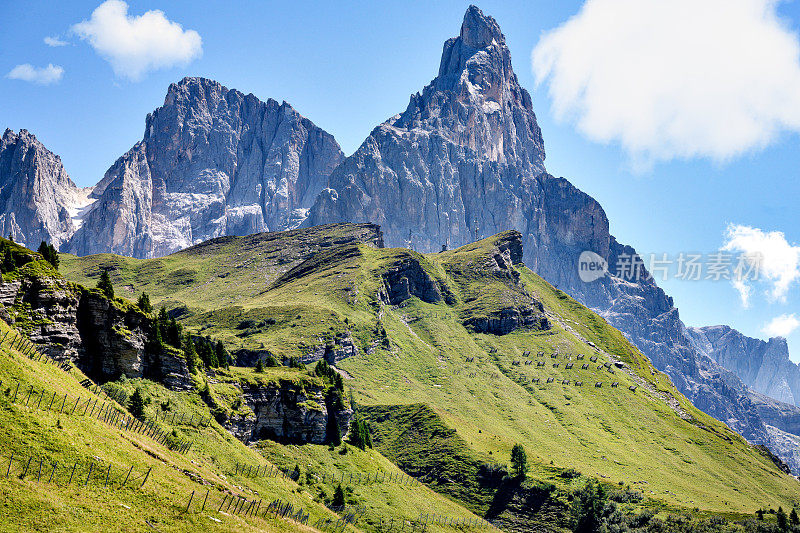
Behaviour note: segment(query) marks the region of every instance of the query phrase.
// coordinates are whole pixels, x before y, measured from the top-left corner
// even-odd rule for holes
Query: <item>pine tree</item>
[[[364,451],[367,447],[372,448],[372,441],[368,424],[358,416],[352,418],[350,430],[348,437],[349,443],[358,448]]]
[[[263,363],[261,359],[258,359],[256,364],[255,367],[255,372],[259,373],[263,373],[264,371],[264,367]]]
[[[795,508],[793,508],[789,516],[789,522],[794,526],[800,525],[800,518]]]
[[[602,510],[605,504],[605,494],[602,487],[596,481],[589,481],[584,487],[576,492],[574,496],[571,508],[572,520],[572,528],[574,533],[592,533],[598,530],[602,515]]]
[[[60,260],[58,252],[52,244],[48,245],[50,256],[50,262],[55,269],[58,270],[60,262]]]
[[[787,513],[780,506],[776,514],[776,520],[778,528],[782,531],[789,531],[789,521]]]
[[[525,450],[521,444],[515,444],[511,451],[511,457],[512,469],[516,478],[524,479],[528,470],[527,457]]]
[[[277,359],[272,355],[269,355],[266,359],[265,366],[268,367],[275,367],[279,366]]]
[[[193,374],[196,373],[198,366],[198,358],[194,343],[191,338],[190,334],[188,333],[184,336],[183,346],[183,350],[189,372]]]
[[[340,483],[335,490],[332,502],[332,507],[337,508],[344,507],[345,503],[345,496],[344,491]]]
[[[138,388],[137,388],[129,399],[128,408],[131,415],[138,419],[143,420],[144,418],[144,399]]]
[[[137,305],[144,313],[148,314],[152,313],[153,309],[148,293],[142,293],[137,301]]]
[[[42,240],[39,247],[38,246],[37,252],[41,255],[43,259],[49,262],[50,262],[50,260],[49,255],[50,251],[47,244],[44,240]]]
[[[219,365],[225,368],[228,368],[230,364],[230,357],[222,342],[218,340],[216,344],[215,351],[215,355]]]
[[[103,270],[99,279],[97,286],[108,299],[113,300],[114,298],[114,289],[109,275],[108,270]]]

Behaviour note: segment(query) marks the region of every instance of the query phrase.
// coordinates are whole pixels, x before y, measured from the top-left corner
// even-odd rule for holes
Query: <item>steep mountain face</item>
[[[438,76],[419,94],[413,95],[406,111],[377,127],[356,152],[335,170],[311,211],[305,225],[347,221],[380,223],[387,246],[407,245],[424,252],[439,251],[443,245],[458,246],[495,232],[514,228],[522,233],[525,263],[550,282],[595,310],[638,346],[699,408],[724,422],[753,442],[768,444],[779,454],[789,449],[772,438],[746,386],[736,375],[695,349],[672,299],[659,288],[643,267],[615,276],[616,266],[640,261],[634,248],[618,243],[609,231],[609,221],[599,203],[561,178],[555,178],[545,171],[543,142],[528,93],[519,85],[511,67],[510,54],[497,22],[472,5],[465,15],[459,37],[446,41]],[[591,283],[583,282],[578,275],[578,258],[585,249],[604,257],[612,272]]]
[[[421,93],[413,95],[406,110],[377,127],[356,152],[332,174],[328,188],[318,197],[306,225],[346,221],[371,221],[381,225],[388,246],[399,246],[409,243],[419,251],[437,251],[445,244],[458,246],[507,229],[525,230],[529,211],[536,208],[529,200],[541,196],[544,150],[541,134],[532,109],[531,97],[519,84],[511,67],[510,54],[497,23],[474,6],[468,9],[459,37],[446,41],[438,75]]]
[[[15,241],[36,249],[42,239],[59,246],[76,231],[72,217],[82,205],[86,204],[88,191],[79,189],[68,176],[59,157],[50,151],[27,130],[21,130],[16,134],[8,128],[0,139],[0,235],[13,237]]]
[[[743,382],[756,391],[779,401],[794,405],[800,403],[800,367],[790,360],[786,340],[780,337],[772,338],[768,341],[748,337],[729,327],[720,325],[698,328],[686,328],[698,350],[738,376]]]
[[[333,137],[296,112],[290,105],[270,99],[264,102],[203,78],[186,78],[170,86],[163,106],[147,116],[144,138],[113,164],[91,194],[95,202],[85,216],[83,225],[63,249],[81,255],[102,252],[110,252],[141,258],[162,256],[205,240],[224,235],[240,235],[291,228],[300,223],[332,171],[344,157]]]

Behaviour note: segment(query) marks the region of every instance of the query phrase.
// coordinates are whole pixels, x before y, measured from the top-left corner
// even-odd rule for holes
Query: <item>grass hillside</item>
[[[251,368],[222,368],[194,375],[195,391],[173,391],[151,380],[123,378],[97,386],[73,365],[57,363],[40,353],[25,337],[25,328],[33,326],[20,315],[12,320],[19,330],[0,320],[0,507],[0,531],[108,531],[111,524],[118,531],[320,531],[325,530],[378,531],[386,524],[411,523],[424,515],[446,517],[461,530],[485,529],[485,523],[478,516],[414,480],[374,449],[360,450],[346,444],[338,447],[310,446],[302,449],[273,443],[268,452],[246,446],[215,421],[215,409],[242,413],[241,387],[286,382],[300,387],[321,385],[313,369],[270,368],[257,373]],[[3,263],[4,281],[61,276],[37,254],[2,240],[19,258],[18,267]],[[335,490],[341,485],[345,493],[345,508],[332,508]],[[144,399],[139,420],[132,417],[135,392]],[[456,531],[455,525],[428,524],[432,531]],[[355,513],[355,525],[342,525],[339,520]],[[206,384],[216,403],[214,411],[204,393]],[[282,516],[269,507],[279,503]],[[118,305],[134,305],[119,299]]]
[[[496,257],[515,236],[511,231],[455,250],[424,256],[404,249],[380,249],[344,239],[348,225],[215,241],[161,259],[138,260],[103,254],[81,258],[62,255],[61,271],[67,278],[93,287],[101,271],[108,268],[117,292],[132,299],[147,291],[156,306],[167,306],[191,330],[223,340],[231,353],[301,357],[321,348],[334,351],[352,342],[358,354],[336,362],[361,412],[371,421],[377,451],[461,506],[513,529],[526,519],[550,529],[565,528],[572,491],[590,478],[645,496],[629,510],[649,509],[656,513],[716,514],[734,518],[752,514],[756,509],[798,506],[798,481],[780,470],[769,457],[723,425],[694,408],[651,363],[609,324],[520,264],[503,266]],[[398,306],[385,304],[387,272],[412,262],[442,298],[411,297]],[[266,442],[257,450],[271,461],[348,469],[353,458],[333,455],[323,446],[288,447]],[[498,317],[510,309],[537,308],[539,302],[550,328],[525,327],[504,335],[475,333],[472,319]],[[524,445],[531,465],[528,484],[509,488],[496,476],[498,465],[507,465],[513,444]],[[376,455],[374,467],[391,468]],[[375,505],[372,521],[379,519],[380,507]],[[386,503],[400,496],[384,493]],[[363,501],[375,500],[364,492]]]
[[[147,420],[174,434],[176,441],[193,443],[187,452],[174,451],[150,437],[80,413],[88,398],[91,408],[110,401],[103,392],[95,394],[80,384],[86,379],[76,368],[66,371],[48,362],[32,360],[5,341],[0,349],[0,450],[3,519],[0,531],[12,526],[16,531],[64,531],[105,531],[111,522],[118,531],[191,531],[203,528],[218,531],[314,531],[313,524],[326,518],[335,521],[340,517],[323,506],[324,497],[332,495],[336,485],[330,478],[344,474],[383,474],[381,482],[345,481],[349,506],[365,508],[358,529],[372,531],[371,525],[401,519],[416,520],[421,513],[433,513],[471,521],[477,517],[422,485],[406,486],[397,481],[406,475],[375,451],[350,448],[345,455],[321,446],[314,447],[315,463],[286,453],[289,447],[273,444],[274,463],[266,460],[265,455],[244,445],[211,420],[209,427],[197,427],[196,420],[210,420],[209,409],[196,393],[173,392],[156,383],[140,380],[123,380],[105,388],[113,394],[138,388],[149,401],[145,409]],[[308,526],[275,516],[247,516],[226,506],[218,511],[223,499],[236,496],[261,503],[261,515],[272,500],[279,500],[309,513]],[[281,469],[289,472],[299,463],[302,475],[297,481],[282,475],[264,475]],[[164,414],[175,413],[184,419],[175,423],[163,423]],[[10,327],[0,326],[0,338],[10,332]],[[111,402],[120,413],[126,416],[124,407]],[[435,530],[454,531],[448,527],[433,526]],[[71,409],[77,401],[80,406],[73,415]],[[299,372],[284,370],[281,377]],[[253,468],[260,468],[261,475],[253,475]],[[122,485],[132,467],[129,482]],[[196,493],[189,508],[191,492]],[[291,379],[307,379],[294,374]],[[61,407],[66,394],[66,409]],[[387,475],[397,480],[384,481]]]

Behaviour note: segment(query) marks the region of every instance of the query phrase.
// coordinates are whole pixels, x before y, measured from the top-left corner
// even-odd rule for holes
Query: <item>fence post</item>
[[[43,458],[40,458],[40,463],[37,476],[37,482],[39,482],[41,477],[41,473],[43,464]]]
[[[93,461],[90,465],[90,467],[84,486],[88,485],[88,483],[92,473],[94,465]]]
[[[140,488],[144,488],[143,487],[147,480],[152,469],[152,467],[150,467],[144,479]]]
[[[18,392],[20,384],[18,381],[17,384],[15,391],[14,397],[12,401],[12,402],[16,402]]]
[[[9,477],[12,464],[14,455],[13,451],[11,454],[11,455],[8,468],[6,477],[8,480],[8,476]]]
[[[195,493],[195,491],[192,491],[189,502],[188,502],[186,511],[188,514],[189,509]]]
[[[126,476],[124,481],[122,485],[124,487],[128,480],[130,475],[131,474],[133,469],[133,465],[132,465],[129,470],[128,474]]]
[[[48,483],[50,483],[51,482],[53,478],[55,473],[58,466],[58,462],[54,463],[50,478],[48,479]]]
[[[207,489],[207,493],[205,497],[202,505],[201,512],[204,511],[205,506],[209,495],[210,490]]]
[[[105,485],[103,486],[107,487],[110,475],[111,468],[111,464],[109,462],[109,464],[105,481]]]
[[[27,473],[30,463],[32,460],[32,456],[31,456],[26,464],[25,468],[21,476],[20,477],[22,480]]]
[[[225,494],[220,506],[218,510],[218,512],[221,512],[221,510],[225,503],[229,495]]]
[[[68,482],[68,485],[72,483],[71,482],[72,480],[78,464],[77,460],[74,466]]]

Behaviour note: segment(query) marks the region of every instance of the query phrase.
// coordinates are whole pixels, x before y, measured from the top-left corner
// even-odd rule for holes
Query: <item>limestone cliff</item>
[[[246,414],[234,415],[224,422],[225,427],[234,435],[245,443],[263,439],[268,439],[286,443],[301,444],[305,443],[322,444],[328,442],[329,417],[334,416],[343,436],[349,426],[353,411],[342,406],[336,407],[326,401],[326,390],[322,385],[286,380],[280,380],[276,382],[262,383],[243,383],[235,385],[240,389],[243,403],[248,409]]]
[[[115,162],[92,192],[93,204],[83,218],[83,225],[62,249],[81,255],[102,252],[111,252],[140,258],[161,256],[215,237],[289,229],[300,223],[332,171],[344,156],[333,137],[299,114],[288,104],[269,99],[265,102],[204,78],[186,78],[169,87],[163,106],[147,116],[143,140]]]
[[[727,326],[710,326],[698,328],[686,328],[698,350],[738,376],[743,382],[756,391],[779,401],[795,405],[800,404],[800,367],[790,360],[786,339],[778,337],[766,341],[748,337]]]
[[[53,243],[57,247],[71,237],[76,228],[72,218],[83,205],[90,203],[87,197],[89,190],[81,190],[72,182],[62,164],[60,157],[49,151],[33,134],[21,129],[17,134],[7,128],[0,140],[0,235],[13,237],[15,241],[35,249],[42,240]]]
[[[186,363],[182,356],[169,351],[154,353],[148,350],[147,339],[151,337],[152,320],[141,312],[136,306],[121,300],[110,300],[98,291],[65,280],[32,253],[30,263],[13,274],[0,285],[0,316],[27,336],[37,345],[39,350],[56,360],[71,362],[95,381],[102,382],[118,379],[122,375],[133,378],[142,377],[158,380],[175,389],[188,389],[193,388]]]

